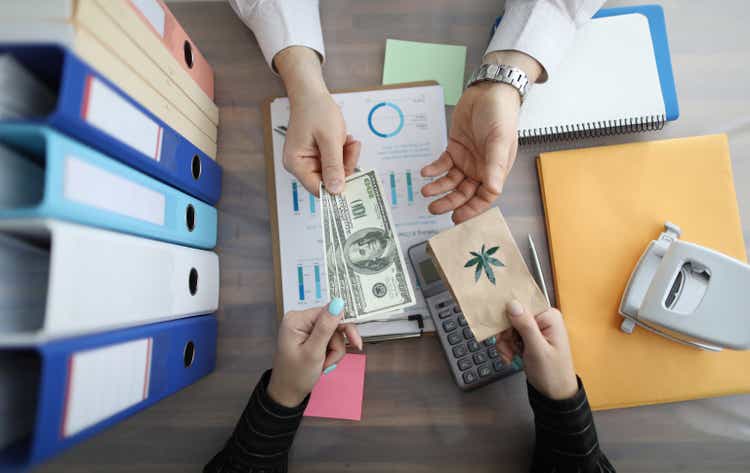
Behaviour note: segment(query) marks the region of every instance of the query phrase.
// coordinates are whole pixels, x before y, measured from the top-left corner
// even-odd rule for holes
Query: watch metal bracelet
[[[478,83],[490,81],[490,82],[503,83],[510,85],[516,89],[520,96],[521,102],[524,101],[529,85],[529,81],[525,72],[519,68],[513,66],[502,64],[482,64],[471,76],[466,86],[467,88]]]

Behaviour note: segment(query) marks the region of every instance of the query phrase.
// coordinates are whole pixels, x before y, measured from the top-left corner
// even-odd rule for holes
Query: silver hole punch
[[[622,331],[629,334],[638,326],[678,343],[710,351],[720,351],[724,348],[743,350],[750,348],[750,265],[699,245],[679,240],[681,229],[668,221],[658,239],[651,242],[639,260],[629,280],[621,301],[619,312],[624,318],[620,326]]]

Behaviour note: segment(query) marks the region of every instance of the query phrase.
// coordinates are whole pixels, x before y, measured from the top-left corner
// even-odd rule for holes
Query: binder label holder
[[[153,338],[145,338],[94,349],[77,352],[68,358],[68,365],[61,431],[61,437],[70,437],[114,415],[147,399],[150,376],[150,369]]]
[[[94,76],[87,76],[82,109],[82,116],[86,122],[125,143],[127,143],[145,155],[159,162],[161,148],[162,128],[142,112],[121,97]],[[129,126],[122,127],[123,123]]]
[[[74,156],[70,155],[64,159],[63,194],[69,200],[140,220],[160,226],[164,225],[166,200],[164,194],[157,192],[90,164]]]

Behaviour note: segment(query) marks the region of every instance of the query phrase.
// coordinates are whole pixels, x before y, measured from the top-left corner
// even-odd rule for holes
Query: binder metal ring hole
[[[194,155],[192,159],[191,165],[192,171],[192,175],[195,180],[198,180],[202,172],[202,166],[200,158],[198,155]]]
[[[192,46],[189,41],[185,40],[184,43],[183,47],[185,62],[187,64],[188,68],[192,68],[194,63],[193,58]]]
[[[184,349],[183,357],[184,365],[186,368],[191,366],[193,364],[195,357],[195,346],[193,341],[188,341]]]
[[[194,230],[195,226],[195,208],[190,204],[188,204],[186,211],[186,225],[189,231],[191,232]]]
[[[198,272],[195,268],[191,268],[189,275],[189,290],[191,295],[195,295],[197,293],[198,287]]]

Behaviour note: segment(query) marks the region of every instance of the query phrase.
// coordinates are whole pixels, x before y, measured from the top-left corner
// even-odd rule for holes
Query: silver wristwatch
[[[478,83],[488,81],[508,84],[515,88],[519,92],[522,103],[524,99],[529,85],[528,77],[525,72],[519,68],[508,65],[500,64],[482,64],[471,76],[466,86],[467,88]]]

